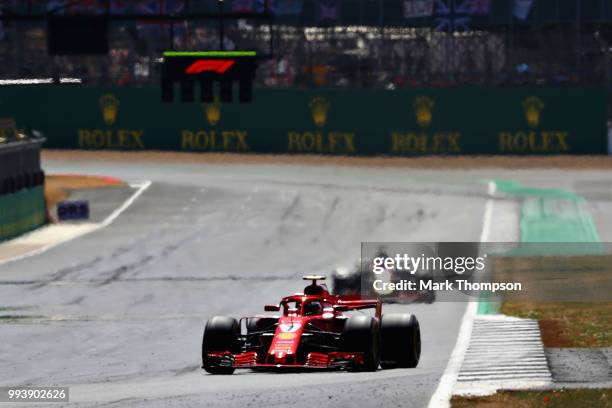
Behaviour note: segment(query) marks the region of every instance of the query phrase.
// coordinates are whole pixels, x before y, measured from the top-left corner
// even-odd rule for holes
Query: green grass
[[[451,404],[451,408],[470,408],[475,407],[498,408],[506,407],[519,408],[534,408],[538,407],[557,408],[571,407],[590,408],[612,408],[612,388],[604,389],[569,389],[534,391],[502,391],[490,396],[480,397],[452,397]]]
[[[495,280],[502,282],[514,281],[523,283],[523,292],[512,293],[505,295],[500,311],[505,315],[538,320],[540,326],[542,338],[545,347],[612,347],[612,301],[609,301],[612,290],[612,256],[586,256],[501,258],[495,259],[494,268]]]
[[[612,347],[612,302],[602,303],[553,302],[549,303],[504,303],[500,311],[506,315],[539,320],[542,338],[545,347]]]

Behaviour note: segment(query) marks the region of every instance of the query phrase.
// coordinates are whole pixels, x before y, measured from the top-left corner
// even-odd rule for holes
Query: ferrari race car
[[[317,284],[324,276],[305,276],[304,280],[313,281],[303,292],[282,298],[278,305],[265,305],[265,311],[282,313],[275,315],[265,315],[236,319],[228,317],[211,317],[205,325],[202,347],[202,359],[203,369],[212,374],[232,374],[236,368],[265,369],[337,369],[376,371],[380,365],[383,369],[400,367],[407,368],[416,367],[419,361],[421,350],[420,328],[417,318],[410,314],[382,314],[382,303],[377,300],[362,299],[357,296],[331,295],[324,284]],[[374,317],[358,311],[363,309],[374,309]]]

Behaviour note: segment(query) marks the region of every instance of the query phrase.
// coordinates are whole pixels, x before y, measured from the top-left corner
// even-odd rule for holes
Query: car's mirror
[[[264,308],[265,311],[268,312],[277,312],[280,310],[280,306],[278,305],[265,305]]]

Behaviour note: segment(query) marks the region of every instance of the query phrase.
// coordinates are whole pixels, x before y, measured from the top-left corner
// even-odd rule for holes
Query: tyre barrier
[[[20,174],[15,177],[16,181],[16,191],[22,190],[22,189],[26,188],[25,183],[25,176],[24,174]]]
[[[37,185],[36,182],[36,175],[32,173],[27,173],[29,174],[25,174],[25,187],[27,188],[31,188]]]
[[[6,179],[2,184],[2,194],[12,194],[16,192],[17,190],[15,186],[16,184],[15,179],[13,177]]]
[[[23,189],[27,189],[39,186],[44,185],[45,179],[45,175],[44,171],[39,171],[37,172],[22,174],[11,177],[5,179],[0,182],[0,196],[7,194],[12,194]]]
[[[57,216],[59,221],[78,220],[86,220],[90,218],[89,202],[84,200],[77,200],[73,201],[63,201],[57,204]]]

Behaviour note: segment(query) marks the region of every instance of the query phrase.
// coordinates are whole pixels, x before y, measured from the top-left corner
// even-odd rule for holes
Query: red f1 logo
[[[208,71],[211,71],[219,74],[223,74],[235,64],[235,60],[221,59],[202,59],[196,61],[188,67],[185,71],[186,74],[197,74]]]

